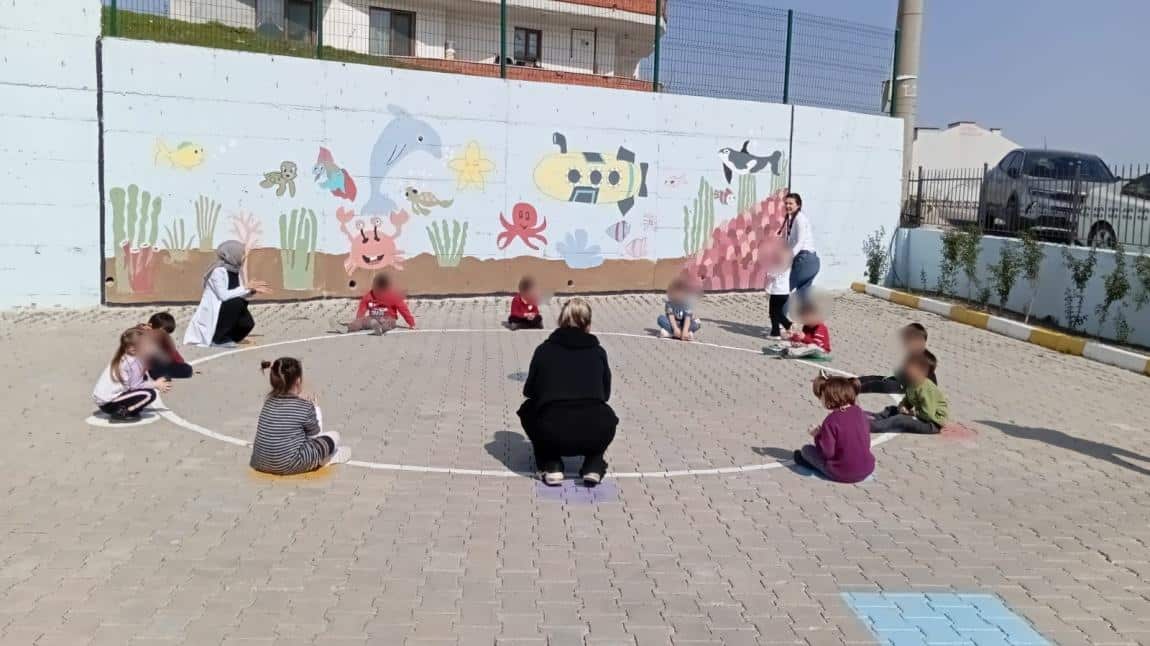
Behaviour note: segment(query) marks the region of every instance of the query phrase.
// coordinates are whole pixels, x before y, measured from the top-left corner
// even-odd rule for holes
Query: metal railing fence
[[[893,30],[746,3],[708,0],[104,0],[103,33],[108,36],[162,41],[216,48],[475,75],[837,108],[877,114],[890,110],[883,94],[892,75],[896,36]]]
[[[1077,165],[1028,167],[1022,164],[1014,170],[999,165],[959,169],[916,169],[906,177],[901,216],[901,226],[952,228],[976,225],[986,234],[1012,236],[1029,229],[1043,240],[1111,248],[1120,243],[1126,247],[1150,250],[1150,164],[1131,164],[1109,167],[1100,163],[1094,166]]]

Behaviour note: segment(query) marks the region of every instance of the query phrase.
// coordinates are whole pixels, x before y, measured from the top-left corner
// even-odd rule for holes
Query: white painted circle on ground
[[[120,429],[129,429],[150,424],[159,420],[165,411],[146,409],[141,414],[140,419],[129,422],[114,422],[105,414],[101,412],[97,412],[85,419],[86,424],[96,427]]]
[[[369,461],[352,460],[346,465],[376,470],[499,477],[535,476],[534,472],[515,471],[508,469],[477,469],[382,463]],[[784,467],[794,462],[788,459],[730,467],[686,469],[672,471],[612,472],[608,475],[613,478],[665,478],[683,476],[718,475],[744,473]],[[369,331],[349,334],[330,334],[231,349],[191,361],[190,365],[197,365],[232,355],[274,347],[366,335]],[[239,446],[250,447],[250,442],[208,429],[183,418],[167,407],[159,412],[159,416],[180,427],[204,436]],[[531,331],[512,332],[504,328],[471,329],[467,328],[445,328],[439,329],[395,330],[387,335],[398,335],[460,333],[484,334],[488,333],[523,334]],[[596,336],[644,339],[651,342],[673,343],[652,335],[616,332],[595,331]],[[751,349],[693,340],[692,345],[761,355],[761,350]],[[799,359],[787,359],[787,363],[796,363],[844,376],[856,376],[847,372],[822,364]],[[881,434],[873,438],[872,445],[878,445],[894,439],[898,434]],[[896,403],[900,399],[892,394]]]

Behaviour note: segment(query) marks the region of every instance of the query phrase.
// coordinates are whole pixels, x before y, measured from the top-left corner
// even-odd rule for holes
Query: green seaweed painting
[[[317,219],[313,210],[304,208],[291,210],[290,216],[286,213],[282,213],[279,218],[280,248],[283,282],[283,289],[291,291],[304,291],[311,290],[314,284],[315,254],[317,239]]]
[[[457,267],[462,259],[467,236],[468,222],[461,223],[457,220],[449,222],[445,220],[441,223],[434,222],[426,229],[439,267]]]
[[[115,288],[122,294],[151,292],[151,266],[159,228],[158,222],[162,207],[162,199],[158,196],[154,197],[147,191],[142,191],[133,183],[126,188],[117,187],[110,189],[109,198],[113,213],[112,222]]]
[[[748,174],[739,177],[737,197],[737,201],[736,214],[743,214],[753,207],[757,202],[757,176]]]
[[[699,183],[698,196],[694,199],[692,209],[684,208],[684,235],[683,248],[685,256],[693,256],[706,246],[714,227],[714,193],[712,187],[706,180],[701,178]]]

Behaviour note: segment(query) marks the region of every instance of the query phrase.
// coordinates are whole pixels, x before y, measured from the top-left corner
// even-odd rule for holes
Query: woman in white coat
[[[251,281],[248,285],[244,285],[240,275],[247,251],[241,242],[232,240],[221,243],[216,251],[217,259],[204,275],[204,288],[201,300],[186,330],[184,343],[191,345],[233,345],[243,340],[254,329],[254,321],[249,311],[247,298],[258,293],[263,294],[269,292],[267,284],[261,281]]]

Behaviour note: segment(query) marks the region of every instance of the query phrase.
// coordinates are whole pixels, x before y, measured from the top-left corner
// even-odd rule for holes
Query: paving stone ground
[[[949,616],[1003,623],[1009,618],[928,600],[992,594],[1052,644],[1150,644],[1150,434],[1146,377],[1048,351],[861,295],[836,296],[829,313],[836,367],[856,373],[887,372],[897,359],[895,329],[911,319],[927,324],[954,416],[977,433],[972,437],[900,437],[876,447],[877,475],[862,486],[843,486],[805,476],[785,466],[730,474],[609,479],[611,487],[594,496],[575,489],[550,495],[529,478],[440,474],[340,466],[307,478],[277,480],[252,474],[245,449],[161,420],[144,427],[88,427],[91,388],[121,329],[147,315],[140,309],[2,313],[4,449],[0,459],[0,645],[118,645],[413,644],[434,645],[877,644],[858,607],[884,618],[883,595],[925,595],[925,606],[894,603],[909,630],[933,630]],[[164,399],[178,416],[217,433],[250,440],[264,385],[257,360],[297,354],[330,425],[340,430],[361,461],[506,472],[530,469],[530,453],[513,416],[530,352],[543,334],[499,331],[505,299],[416,301],[420,327],[492,331],[325,338],[332,317],[353,307],[346,300],[255,307],[259,348],[202,363],[199,374]],[[710,295],[701,308],[704,341],[749,351],[644,339],[660,306],[656,295],[593,297],[596,330],[639,335],[602,337],[611,355],[621,426],[608,458],[616,472],[654,472],[771,464],[803,441],[805,428],[823,416],[808,387],[816,368],[761,357],[765,296]],[[272,343],[316,336],[323,340],[268,348]]]

